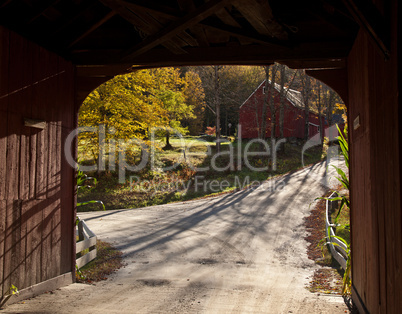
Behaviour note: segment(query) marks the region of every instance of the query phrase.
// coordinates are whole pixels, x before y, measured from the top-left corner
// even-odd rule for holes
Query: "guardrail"
[[[329,245],[330,251],[332,255],[338,262],[345,271],[348,257],[347,250],[347,246],[341,241],[335,237],[335,232],[333,228],[337,226],[331,222],[331,212],[334,208],[338,209],[338,201],[326,200],[326,236],[328,241],[327,244]],[[334,198],[335,191],[328,197],[330,198]]]
[[[95,234],[91,231],[84,221],[78,218],[79,222],[78,221],[76,233],[78,237],[78,241],[76,244],[76,250],[77,254],[76,263],[78,269],[84,266],[97,257],[97,253],[96,246],[97,238]],[[88,253],[84,251],[88,249]]]

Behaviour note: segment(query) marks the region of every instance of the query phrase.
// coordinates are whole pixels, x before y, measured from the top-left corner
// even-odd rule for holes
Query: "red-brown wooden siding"
[[[348,59],[349,109],[351,167],[350,171],[351,189],[352,256],[354,295],[355,300],[360,296],[369,313],[399,313],[401,309],[402,291],[402,236],[400,157],[401,138],[399,138],[401,122],[398,118],[401,109],[400,94],[398,96],[398,65],[396,39],[393,43],[391,59],[386,61],[367,35],[361,30]],[[360,127],[354,130],[353,122],[359,116]],[[394,23],[394,36],[396,36],[396,27]]]
[[[74,170],[66,164],[62,149],[66,136],[74,127],[74,66],[56,55],[28,41],[0,26],[0,179],[0,259],[1,287],[3,294],[12,284],[21,289],[74,270],[73,258],[74,248]],[[24,126],[24,118],[38,119],[46,121],[46,126],[43,130]]]
[[[241,126],[241,135],[243,139],[258,138],[258,131],[262,121],[262,107],[264,100],[264,95],[263,90],[265,86],[265,83],[260,85],[257,89],[245,102],[240,108],[239,119],[239,123]],[[287,138],[291,137],[304,139],[305,129],[305,114],[303,109],[296,107],[289,101],[285,99],[284,114],[284,137]],[[276,137],[279,137],[280,132],[279,123],[279,111],[280,101],[278,91],[274,90],[275,95],[274,100],[276,111]],[[267,119],[266,136],[271,137],[271,127],[270,123],[272,115],[268,105],[267,108]],[[319,125],[319,119],[317,114],[310,112],[309,115],[309,122],[315,125]],[[311,137],[317,133],[318,133],[318,128],[310,124],[309,131],[309,137]],[[322,124],[325,128],[325,118],[322,116]]]

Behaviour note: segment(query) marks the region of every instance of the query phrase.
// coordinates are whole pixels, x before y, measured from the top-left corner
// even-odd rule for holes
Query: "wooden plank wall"
[[[353,299],[359,304],[359,297],[364,305],[359,309],[373,313],[400,313],[402,298],[402,242],[401,183],[400,154],[402,142],[400,136],[401,122],[398,117],[401,110],[400,92],[398,93],[398,72],[398,61],[396,15],[390,20],[393,22],[392,35],[391,59],[387,61],[366,33],[360,32],[348,59],[349,109],[349,118],[351,165],[350,175],[351,181],[351,196],[352,208],[351,212],[352,234],[352,274],[354,290]],[[353,123],[358,116],[360,121],[360,128],[353,129]]]
[[[74,66],[56,55],[28,41],[0,26],[0,252],[0,278],[2,294],[13,284],[21,289],[74,270],[73,259],[74,241],[74,170],[66,164],[63,154],[64,139],[74,127]],[[43,130],[24,126],[24,118],[38,119],[46,121],[46,126]]]

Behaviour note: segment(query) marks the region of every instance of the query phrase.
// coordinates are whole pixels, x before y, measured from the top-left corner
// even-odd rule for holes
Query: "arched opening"
[[[213,165],[217,151],[213,149],[208,159],[205,148],[203,165],[212,168],[206,171],[196,171],[177,186],[174,175],[182,172],[187,164],[185,160],[168,171],[147,169],[143,172],[127,172],[126,181],[118,187],[122,190],[130,185],[129,177],[135,175],[137,185],[145,183],[156,188],[144,189],[142,196],[150,201],[146,205],[141,198],[136,203],[116,205],[118,209],[167,203],[173,201],[189,200],[203,196],[213,196],[226,191],[223,197],[182,204],[173,203],[155,210],[147,208],[104,213],[77,213],[81,218],[88,219],[88,225],[96,232],[112,240],[126,255],[130,276],[125,272],[124,279],[159,286],[153,290],[154,295],[160,295],[168,285],[174,292],[182,294],[184,304],[189,306],[186,292],[176,285],[177,274],[190,280],[185,286],[202,286],[201,291],[215,289],[215,296],[205,295],[203,302],[215,304],[226,290],[235,290],[232,296],[227,296],[221,307],[229,310],[235,303],[238,309],[266,307],[273,299],[261,300],[264,294],[274,281],[282,281],[284,286],[269,289],[278,299],[285,291],[300,291],[300,296],[306,292],[302,284],[311,263],[302,252],[305,248],[302,234],[303,222],[311,201],[322,194],[321,183],[317,181],[316,170],[322,176],[326,167],[324,163],[308,168],[307,172],[292,176],[287,172],[302,167],[302,155],[305,121],[302,93],[310,104],[309,113],[317,115],[314,121],[309,119],[308,140],[316,134],[309,134],[313,126],[319,126],[317,111],[325,103],[332,101],[328,106],[335,107],[335,99],[328,94],[329,90],[317,81],[307,82],[303,73],[284,68],[286,86],[280,87],[280,65],[275,65],[278,69],[274,80],[278,82],[271,91],[279,101],[280,89],[289,89],[294,96],[286,98],[285,149],[275,159],[277,169],[273,170],[272,155],[267,157],[257,144],[250,154],[256,154],[245,161],[245,151],[255,139],[239,134],[228,143],[222,144],[222,152],[228,155],[223,164]],[[121,84],[119,78],[102,87],[98,93],[102,93],[104,102],[87,101],[83,114],[94,111],[94,106],[102,106],[102,110],[97,114],[98,122],[104,123],[106,134],[113,118],[104,119],[105,105],[117,98],[108,98],[104,88],[112,90]],[[111,198],[116,199],[123,194],[127,200],[130,194],[116,189],[113,195],[109,194],[112,189],[112,177],[111,173],[98,179],[100,185],[107,184],[108,191],[103,190],[78,200],[102,199],[109,209],[114,208],[106,202]],[[237,109],[250,98],[263,96],[265,69],[261,68],[259,77],[247,87],[243,97],[238,96]],[[135,97],[142,98],[146,95],[156,112],[159,104],[151,102],[158,93],[157,78],[151,77],[153,84]],[[261,298],[257,303],[246,301],[242,295],[249,295],[243,288],[241,282],[247,277],[248,267],[255,269],[249,274],[248,285],[251,292]],[[161,148],[162,162],[182,155],[179,141],[171,142],[179,151],[169,151],[169,157]],[[142,70],[141,76],[127,76],[134,85],[143,85],[144,74],[151,75],[155,72]],[[202,153],[199,136],[183,138],[185,143],[195,147],[200,142],[197,152]],[[230,97],[223,97],[227,90],[220,90],[221,112],[225,113],[225,105]],[[208,105],[215,109],[213,76]],[[289,281],[300,270],[304,274],[292,288]],[[108,229],[118,221],[119,228],[118,237],[112,235]],[[86,141],[79,149],[79,159],[83,159],[81,154],[90,148]],[[267,137],[266,142],[271,153],[273,149],[267,122]],[[246,131],[248,122],[255,123],[255,111],[250,121],[243,121],[241,127]],[[188,71],[205,71],[215,73],[214,67],[202,69],[184,69]],[[312,152],[307,149],[305,162],[305,166],[315,162],[307,157]],[[279,106],[278,102],[278,134],[274,141],[280,141]],[[177,199],[161,199],[163,194],[172,194]],[[112,111],[122,107],[117,103],[115,107],[107,105],[107,110]],[[133,186],[132,197],[139,197],[139,190]],[[284,179],[265,180],[276,175],[283,175]],[[227,71],[233,75],[238,69],[228,66]],[[167,179],[172,180],[173,186],[169,188],[166,184]],[[309,194],[310,200],[303,202],[305,193]],[[290,194],[299,194],[297,203]],[[230,166],[230,156],[234,161],[233,170]],[[100,100],[97,94],[92,94],[96,101]],[[142,219],[137,221],[136,216],[141,213]],[[317,160],[321,160],[321,151],[318,152]],[[301,121],[300,130],[294,126]],[[194,289],[198,299],[200,290]],[[165,72],[157,71],[159,78]],[[155,301],[153,307],[162,306]],[[235,188],[238,192],[227,194]],[[130,84],[127,89],[136,90]],[[224,130],[224,114],[221,123]],[[112,174],[117,182],[118,174]],[[263,258],[270,262],[260,263]],[[211,82],[206,81],[203,85],[208,86]],[[176,80],[173,89],[178,89]],[[265,171],[260,170],[265,166],[269,166]],[[141,153],[137,151],[137,162]],[[145,133],[141,133],[143,138],[148,137]],[[139,290],[138,295],[145,297]],[[181,197],[180,192],[187,192]],[[265,275],[256,276],[257,272]],[[239,90],[234,94],[241,95]],[[125,92],[117,88],[121,94]]]
[[[74,116],[84,95],[107,79],[135,65],[139,67],[215,64],[269,64],[276,60],[297,68],[326,69],[318,74],[330,80],[333,72],[337,79],[330,84],[347,100],[351,125],[351,199],[356,209],[352,217],[352,249],[356,258],[353,263],[354,299],[362,311],[396,312],[400,307],[400,291],[401,231],[401,175],[400,158],[401,154],[400,97],[400,65],[398,59],[400,21],[397,2],[374,1],[365,6],[351,0],[338,4],[327,1],[293,4],[282,1],[208,1],[173,1],[165,5],[128,2],[93,1],[90,8],[80,2],[57,1],[41,7],[28,1],[21,4],[27,14],[21,14],[20,4],[12,0],[1,5],[1,109],[4,114],[1,132],[1,172],[6,178],[0,188],[2,199],[2,224],[5,230],[2,244],[3,292],[15,281],[21,282],[23,287],[61,276],[66,279],[74,268],[72,231],[74,211],[74,192],[65,187],[74,181],[73,174],[61,158],[61,143],[67,129],[74,127]],[[36,126],[49,125],[44,131],[33,131],[22,123],[25,115],[36,118]],[[38,148],[32,158],[25,158],[32,147]],[[35,254],[29,254],[24,243],[29,243]]]

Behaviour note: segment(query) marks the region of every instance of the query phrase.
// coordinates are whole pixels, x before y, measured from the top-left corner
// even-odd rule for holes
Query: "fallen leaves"
[[[92,284],[92,283],[97,281],[106,280],[110,274],[111,274],[121,267],[123,266],[122,259],[122,252],[113,247],[111,244],[97,239],[96,249],[97,248],[97,258],[76,272],[76,278],[77,282],[86,283]]]
[[[336,268],[332,267],[332,258],[326,249],[322,250],[321,245],[319,245],[320,241],[325,238],[325,200],[318,200],[316,203],[309,216],[305,218],[305,224],[308,235],[304,238],[309,244],[307,250],[308,257],[323,267],[315,271],[309,283],[307,289],[313,292],[318,292],[327,294],[332,293],[341,294],[342,288],[342,278]]]

